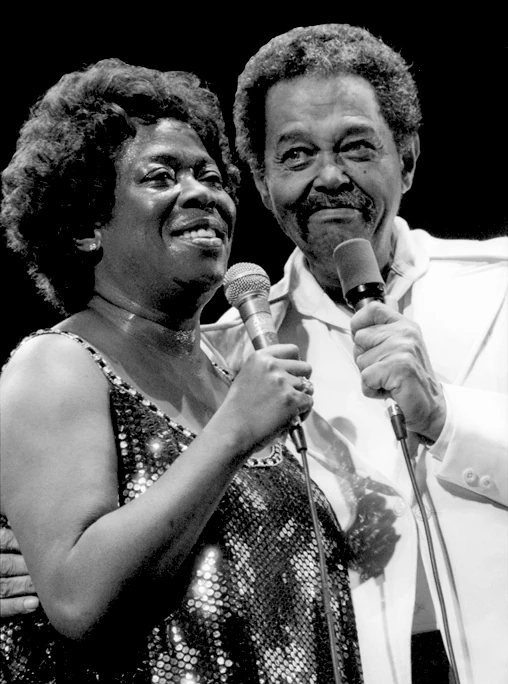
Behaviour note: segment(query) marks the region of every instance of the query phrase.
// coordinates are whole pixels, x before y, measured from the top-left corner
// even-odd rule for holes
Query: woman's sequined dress
[[[328,684],[334,682],[326,621],[323,608],[317,547],[311,524],[305,482],[301,467],[287,450],[278,446],[266,460],[252,458],[238,471],[179,574],[183,577],[176,598],[174,580],[166,597],[159,586],[152,595],[140,596],[139,601],[160,604],[161,618],[144,633],[138,633],[135,604],[130,615],[133,637],[123,651],[117,647],[118,635],[102,636],[100,644],[71,641],[59,635],[49,623],[42,609],[23,617],[3,622],[0,629],[1,681],[46,684],[105,683],[142,684]],[[117,376],[85,341],[63,332],[87,348],[111,384],[111,409],[119,460],[119,502],[121,506],[144,493],[190,445],[195,435],[174,421]],[[323,494],[315,486],[314,493],[326,555],[342,684],[356,684],[363,681],[342,533]]]

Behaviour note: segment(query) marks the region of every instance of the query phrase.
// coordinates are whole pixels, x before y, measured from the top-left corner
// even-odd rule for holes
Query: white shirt
[[[508,679],[508,520],[508,319],[506,311],[507,292],[508,240],[501,238],[487,241],[439,240],[422,231],[410,231],[404,220],[396,218],[396,253],[387,284],[387,292],[399,302],[399,310],[420,324],[436,374],[442,382],[447,401],[447,420],[441,435],[431,450],[420,447],[417,470],[429,517],[461,684],[504,684]],[[284,278],[271,289],[270,302],[280,341],[297,343],[301,356],[313,365],[314,410],[305,423],[312,476],[327,496],[345,530],[354,520],[357,506],[344,465],[353,461],[356,472],[391,488],[385,502],[396,514],[395,530],[400,537],[392,557],[380,576],[361,583],[355,572],[350,575],[366,684],[407,684],[410,680],[410,642],[416,606],[417,630],[432,627],[435,612],[440,627],[442,623],[425,536],[406,467],[386,413],[384,402],[363,397],[353,356],[349,321],[353,313],[330,300],[307,269],[302,253],[296,249],[286,264]],[[236,311],[227,312],[216,325],[204,326],[205,342],[211,344],[231,368],[238,369],[252,350]],[[434,605],[430,611],[415,600],[419,545]]]

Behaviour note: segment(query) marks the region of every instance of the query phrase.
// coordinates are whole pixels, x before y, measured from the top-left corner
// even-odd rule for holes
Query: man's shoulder
[[[431,260],[471,260],[500,261],[508,261],[508,235],[481,240],[477,239],[464,239],[436,237],[421,229],[412,229],[411,234],[414,241],[419,247],[424,248]]]
[[[238,370],[253,349],[246,329],[237,309],[230,308],[214,323],[205,324],[201,325],[201,333],[203,345],[207,353],[213,352],[222,357],[223,361],[233,370]],[[278,328],[288,305],[287,288],[283,281],[279,281],[270,290],[269,301],[275,327]]]

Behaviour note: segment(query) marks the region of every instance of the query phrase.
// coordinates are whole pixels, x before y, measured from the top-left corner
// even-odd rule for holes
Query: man
[[[312,473],[327,495],[344,527],[350,526],[352,513],[334,487],[346,491],[345,457],[353,461],[357,473],[366,473],[373,489],[384,492],[386,505],[396,516],[394,527],[399,537],[391,557],[374,572],[353,574],[353,593],[366,683],[409,683],[411,650],[414,681],[448,681],[446,655],[439,663],[440,629],[462,684],[501,683],[508,674],[508,537],[507,318],[506,305],[508,250],[505,237],[487,241],[439,240],[420,230],[411,231],[398,214],[401,197],[412,186],[419,149],[418,130],[421,118],[415,83],[401,57],[365,30],[340,24],[295,29],[270,41],[249,61],[240,79],[234,108],[238,151],[250,169],[262,200],[297,247],[286,264],[284,278],[271,289],[270,302],[280,341],[293,341],[313,368],[315,410],[305,425],[310,448]],[[396,309],[378,302],[354,314],[345,304],[333,256],[336,245],[356,237],[369,239]],[[239,367],[253,349],[235,310],[229,312],[214,326],[208,327],[208,339],[232,367]],[[409,432],[408,444],[424,503],[424,517],[416,504],[405,462],[380,398],[388,394],[402,407]],[[437,585],[422,517],[429,523],[437,566]],[[373,491],[353,489],[357,515]],[[331,443],[330,428],[334,429],[335,449],[326,448]]]
[[[507,441],[507,324],[506,303],[508,250],[505,238],[485,242],[436,240],[423,231],[411,231],[397,214],[402,194],[411,188],[418,154],[420,114],[415,85],[402,58],[363,29],[340,25],[295,29],[270,41],[249,62],[240,78],[235,107],[238,150],[251,170],[262,200],[297,247],[286,265],[284,278],[271,289],[270,301],[280,340],[298,343],[301,355],[313,364],[314,411],[305,423],[312,475],[327,495],[356,553],[351,575],[365,680],[368,684],[407,684],[411,679],[411,651],[415,681],[447,682],[445,655],[440,664],[438,628],[450,643],[461,684],[504,683],[508,666],[506,651],[508,596]],[[338,244],[352,237],[366,238],[372,245],[395,308],[375,303],[355,314],[345,305],[332,254]],[[437,590],[423,523],[400,448],[379,396],[391,395],[403,409],[409,430],[408,441],[437,559],[438,581]],[[206,326],[209,345],[235,368],[253,351],[237,312],[230,311],[215,326]],[[443,604],[450,636],[443,624]]]

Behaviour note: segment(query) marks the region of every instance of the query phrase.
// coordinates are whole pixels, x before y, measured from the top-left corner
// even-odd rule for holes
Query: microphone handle
[[[373,301],[379,301],[384,303],[385,299],[385,295],[384,284],[377,282],[368,283],[359,285],[347,292],[346,299],[349,305],[356,311],[357,311],[366,306]]]
[[[384,284],[377,282],[370,282],[372,283],[361,284],[347,292],[346,297],[348,304],[354,308],[355,312],[363,308],[373,301],[385,302],[385,296]],[[400,441],[407,438],[407,432],[404,415],[398,404],[390,396],[384,399],[388,415],[397,440]]]
[[[253,345],[254,349],[259,350],[278,343],[278,336],[276,331],[267,297],[254,292],[246,294],[237,305],[241,317]],[[289,432],[296,449],[300,452],[307,449],[307,445],[305,436],[300,418],[298,416],[292,419]]]
[[[254,292],[246,294],[237,305],[238,309],[247,331],[249,337],[255,349],[259,350],[278,343],[278,338],[273,321],[267,297]]]

